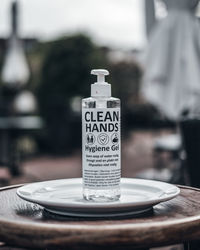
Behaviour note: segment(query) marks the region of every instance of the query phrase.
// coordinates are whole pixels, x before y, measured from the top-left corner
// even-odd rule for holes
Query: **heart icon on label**
[[[108,135],[104,133],[102,133],[98,136],[97,140],[98,139],[99,144],[104,145],[108,143],[109,139]]]

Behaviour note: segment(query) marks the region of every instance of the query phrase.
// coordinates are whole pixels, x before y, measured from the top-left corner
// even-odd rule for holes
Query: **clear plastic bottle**
[[[118,200],[120,196],[121,160],[120,125],[120,99],[111,97],[111,91],[110,84],[104,82],[104,75],[108,75],[108,71],[104,70],[93,70],[92,73],[98,75],[98,83],[92,84],[91,93],[92,97],[86,98],[82,100],[82,133],[83,137],[82,142],[83,143],[82,147],[83,177],[83,197],[87,200],[99,202],[105,202]]]

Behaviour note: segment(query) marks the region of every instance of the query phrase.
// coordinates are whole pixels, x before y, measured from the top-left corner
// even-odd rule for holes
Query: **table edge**
[[[163,225],[163,222],[156,222],[138,223],[131,224],[129,223],[125,224],[111,225],[98,225],[98,229],[95,225],[83,225],[84,230],[85,229],[89,229],[93,230],[95,227],[95,230],[100,230],[98,231],[104,230],[117,229],[115,230],[124,229],[132,229],[140,227],[141,228],[152,227],[156,228],[161,226],[162,224],[162,227],[173,226],[180,224],[191,223],[196,221],[200,221],[200,213],[199,215],[195,215],[188,218],[184,218],[176,219],[169,222],[165,222]],[[27,228],[34,227],[38,228],[39,227],[46,229],[51,228],[62,228],[62,230],[67,229],[73,229],[75,230],[81,227],[78,225],[60,225],[51,223],[47,224],[45,224],[41,222],[31,222],[31,223],[27,221],[19,222],[13,222],[12,220],[4,219],[4,218],[0,216],[0,225],[6,223],[12,224],[14,225],[26,227],[27,225]],[[2,187],[0,188],[0,192],[16,188],[17,188],[30,183],[24,183],[22,184],[17,184],[9,186]],[[181,189],[188,189],[200,192],[200,189],[188,186],[179,185],[175,185],[177,186]]]
[[[41,240],[41,235],[37,236],[39,231],[40,233],[43,230],[43,236],[45,241],[38,242],[34,243],[35,245],[44,244],[54,239],[52,236],[52,232],[56,233],[59,237],[63,239],[66,244],[75,243],[73,244],[83,243],[86,236],[90,235],[90,239],[88,240],[88,244],[96,244],[97,237],[106,242],[109,243],[109,239],[113,237],[117,241],[115,242],[121,244],[124,242],[124,238],[131,244],[139,244],[137,241],[137,235],[146,235],[147,239],[151,240],[152,244],[152,247],[160,244],[169,243],[180,243],[181,241],[185,241],[195,239],[200,236],[200,230],[192,231],[191,232],[191,228],[199,228],[200,218],[200,214],[187,218],[181,219],[177,219],[164,223],[162,222],[132,223],[105,225],[86,225],[72,225],[65,224],[67,225],[52,224],[54,223],[45,224],[41,222],[30,222],[26,221],[20,222],[14,222],[11,220],[5,219],[0,216],[0,238],[9,241],[13,236],[6,233],[17,229],[17,233],[25,243],[23,244],[28,244],[28,240],[26,240],[26,233],[28,232],[35,235],[36,240]],[[3,191],[20,187],[25,184],[18,184],[16,185],[8,186],[0,188],[0,192]],[[166,239],[166,233],[170,231],[170,233],[172,228],[180,233],[176,236],[172,234],[170,238]],[[200,189],[187,186],[177,185],[182,189],[187,189],[194,190],[200,192]],[[79,235],[78,239],[74,238],[73,240],[71,237],[73,235]],[[182,239],[182,234],[184,234],[184,239]],[[158,236],[162,237],[158,240],[157,238]],[[121,234],[123,237],[117,237]]]

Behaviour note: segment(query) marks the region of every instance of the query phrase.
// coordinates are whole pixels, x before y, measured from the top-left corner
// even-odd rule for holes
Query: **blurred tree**
[[[119,97],[121,100],[123,107],[121,107],[127,109],[131,109],[133,108],[135,104],[140,102],[140,86],[142,74],[142,70],[140,66],[135,62],[120,61],[122,62],[114,63],[110,66],[110,70],[112,73],[112,77],[111,79],[113,83],[113,91],[114,95]]]
[[[122,105],[122,130],[127,132],[136,127],[150,127],[159,116],[155,108],[141,100],[140,91],[140,85],[143,71],[139,65],[133,61],[123,61],[114,63],[108,59],[109,52],[109,48],[99,47],[93,43],[86,35],[79,34],[69,37],[65,37],[55,41],[47,42],[38,44],[29,54],[29,58],[33,74],[31,85],[38,98],[40,112],[46,124],[46,128],[41,136],[37,139],[41,152],[47,151],[48,153],[61,154],[71,153],[76,147],[81,148],[81,123],[80,102],[81,98],[90,96],[90,84],[96,81],[96,77],[89,74],[92,68],[107,68],[111,74],[106,80],[112,84],[112,95],[120,98]]]
[[[134,116],[134,112],[135,106],[139,104],[140,102],[140,86],[142,74],[142,70],[140,66],[135,62],[123,61],[119,61],[121,62],[113,63],[110,67],[110,71],[112,72],[112,76],[111,81],[113,82],[112,87],[113,92],[113,96],[117,96],[121,99],[122,133],[122,135],[128,135],[128,133],[133,127],[135,122],[132,118],[132,113]]]
[[[70,152],[77,146],[81,146],[81,113],[74,113],[71,107],[71,101],[73,97],[80,96],[81,98],[89,95],[90,91],[90,85],[91,81],[90,72],[92,68],[101,68],[107,67],[107,61],[106,56],[100,49],[100,48],[94,45],[89,38],[81,34],[61,39],[50,43],[44,59],[41,71],[41,81],[37,88],[37,94],[41,115],[43,116],[46,123],[46,128],[45,133],[40,141],[40,145],[49,152],[58,154],[63,153]]]
[[[112,84],[113,96],[118,96],[121,100],[121,104],[122,110],[121,112],[122,116],[122,135],[127,136],[129,132],[135,128],[157,128],[165,126],[166,127],[170,127],[174,125],[168,121],[158,110],[156,107],[146,102],[141,96],[140,91],[141,81],[143,74],[141,66],[137,63],[133,61],[121,61],[116,63],[111,64],[109,69],[112,73],[110,81],[114,84]]]

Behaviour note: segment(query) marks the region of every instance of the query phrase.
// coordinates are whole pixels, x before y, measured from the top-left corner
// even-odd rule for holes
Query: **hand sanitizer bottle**
[[[120,124],[120,100],[117,98],[111,97],[111,85],[105,82],[105,76],[109,74],[108,70],[100,69],[93,69],[90,74],[97,75],[97,82],[91,85],[91,97],[82,100],[82,165],[83,187],[83,196],[86,200],[100,202],[114,201],[120,199],[121,159],[121,147]]]

